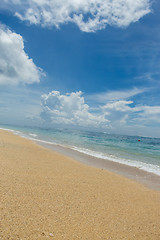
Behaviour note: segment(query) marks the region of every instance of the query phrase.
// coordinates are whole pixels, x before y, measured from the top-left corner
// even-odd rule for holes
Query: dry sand
[[[0,211],[1,216],[0,229],[0,239],[5,240],[10,239],[14,240],[23,239],[39,240],[48,239],[59,240],[63,239],[74,240],[78,239],[85,240],[107,240],[112,239],[116,240],[125,239],[130,240],[134,239],[141,240],[160,240],[160,192],[149,189],[138,183],[123,177],[107,171],[84,165],[58,153],[55,153],[36,144],[26,139],[21,138],[5,131],[0,131]]]

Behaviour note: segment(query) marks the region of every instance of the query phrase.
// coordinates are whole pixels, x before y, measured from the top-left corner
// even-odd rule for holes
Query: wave
[[[112,155],[100,153],[101,152],[96,152],[92,150],[89,149],[79,148],[75,146],[73,146],[72,149],[74,150],[85,154],[99,159],[108,160],[114,162],[116,162],[125,165],[138,168],[139,169],[143,170],[147,172],[153,173],[159,176],[160,176],[160,166],[136,161],[133,160],[120,158]]]
[[[36,138],[37,136],[38,138],[38,135],[33,133],[29,133],[29,135]]]

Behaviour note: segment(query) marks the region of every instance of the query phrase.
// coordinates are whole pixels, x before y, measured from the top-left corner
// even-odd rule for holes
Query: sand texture
[[[22,239],[41,240],[45,239],[58,240],[74,240],[78,239],[85,240],[108,240],[112,239],[116,240],[125,239],[130,240],[134,239],[141,240],[160,240],[160,192],[149,189],[138,183],[107,171],[87,166],[75,161],[70,158],[51,151],[35,144],[28,140],[16,136],[9,132],[0,130],[0,135],[0,232],[0,239],[5,240],[9,239],[15,240]]]

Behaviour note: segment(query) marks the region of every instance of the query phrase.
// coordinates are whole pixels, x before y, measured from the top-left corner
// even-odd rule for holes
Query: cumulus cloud
[[[40,24],[43,26],[54,26],[58,27],[62,24],[70,22],[77,24],[80,29],[85,32],[93,32],[104,28],[108,25],[120,27],[126,27],[132,23],[137,21],[145,15],[150,12],[150,0],[116,0],[77,0],[25,0],[27,1],[19,0],[1,0],[3,8],[8,7],[14,9],[16,15],[22,20],[26,20],[33,24]]]
[[[156,123],[160,123],[160,106],[155,106],[139,105],[131,106],[135,103],[132,101],[127,101],[119,100],[121,101],[116,101],[112,103],[109,103],[103,106],[102,107],[103,112],[107,114],[108,116],[108,118],[112,123],[113,126],[116,122],[116,126],[118,123],[127,125],[128,124],[133,125],[136,123],[137,125],[137,123],[145,125],[146,124]]]
[[[42,95],[42,110],[41,117],[47,122],[54,124],[70,125],[71,126],[76,125],[74,126],[95,127],[105,127],[108,125],[108,121],[105,117],[105,115],[99,115],[91,113],[90,110],[89,106],[85,103],[84,98],[81,91],[77,92],[74,92],[63,95],[58,91],[53,91],[48,94]]]
[[[13,32],[6,27],[2,25],[0,25],[0,85],[16,85],[20,83],[25,84],[31,84],[37,82],[41,81],[40,80],[41,75],[43,74],[41,69],[36,66],[33,61],[27,54],[24,50],[24,44],[23,37],[19,34]]]
[[[134,130],[138,125],[144,127],[156,123],[160,124],[160,106],[137,105],[132,101],[128,100],[121,100],[112,102],[110,101],[106,104],[102,104],[98,107],[93,109],[86,103],[81,91],[69,93],[64,95],[57,91],[53,91],[48,94],[42,95],[41,104],[42,106],[41,117],[47,124],[51,125],[72,126],[76,126],[105,129],[116,129],[118,130],[123,127],[123,129],[128,127]]]

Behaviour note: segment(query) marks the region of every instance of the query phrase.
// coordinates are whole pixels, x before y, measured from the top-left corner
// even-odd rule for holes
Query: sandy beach
[[[21,240],[27,239],[36,240],[46,239],[61,240],[74,240],[78,239],[85,240],[116,240],[125,239],[130,240],[134,239],[141,240],[160,240],[160,192],[146,187],[132,180],[111,172],[82,164],[67,156],[52,151],[36,144],[28,140],[15,135],[9,132],[1,130],[0,133],[0,206],[1,210],[0,231],[0,239],[5,240]]]

